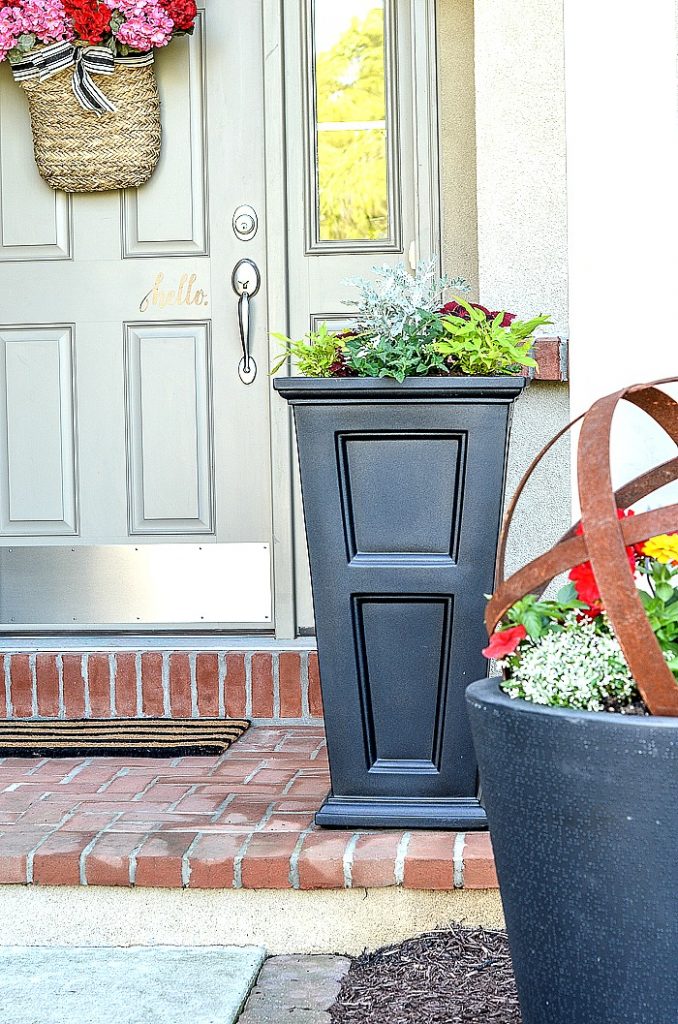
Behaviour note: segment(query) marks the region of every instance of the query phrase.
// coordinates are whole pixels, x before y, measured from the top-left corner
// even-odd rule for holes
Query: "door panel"
[[[0,621],[7,628],[124,628],[272,628],[270,577],[271,511],[269,408],[268,404],[266,286],[253,302],[253,353],[261,371],[252,386],[242,385],[237,372],[241,351],[231,272],[244,256],[256,262],[266,285],[265,169],[263,148],[264,122],[261,0],[245,0],[234,9],[220,0],[205,0],[194,36],[177,39],[156,57],[165,135],[159,168],[150,182],[139,190],[68,197],[45,186],[34,169],[26,104],[6,67],[0,68],[0,406],[0,571],[4,576]],[[231,228],[232,212],[243,202],[256,207],[261,230],[248,243],[237,238]]]
[[[209,534],[213,532],[214,465],[212,447],[212,393],[210,343],[208,323],[153,326],[128,326],[126,371],[129,484],[129,525],[131,534]],[[175,446],[170,449],[165,441],[169,435],[176,438]]]
[[[205,18],[200,12],[193,37],[182,37],[174,40],[166,52],[160,55],[163,67],[163,150],[158,168],[149,183],[140,190],[128,190],[123,197],[123,252],[124,256],[201,255],[207,254],[209,232],[208,199],[205,183],[207,164],[207,99],[205,89]]]
[[[20,89],[13,85],[8,67],[4,62],[0,69],[0,197],[0,264],[9,260],[70,260],[72,249],[72,227],[70,217],[70,200],[64,192],[54,192],[45,186],[40,177],[34,161],[31,132],[27,124],[26,104]],[[22,202],[17,202],[12,198],[21,196]]]
[[[39,329],[26,327],[5,333],[2,345],[0,415],[6,428],[0,435],[0,465],[6,486],[2,491],[0,524],[5,535],[18,537],[36,534],[61,534],[72,536],[77,533],[75,425],[73,383],[72,330],[68,328]]]

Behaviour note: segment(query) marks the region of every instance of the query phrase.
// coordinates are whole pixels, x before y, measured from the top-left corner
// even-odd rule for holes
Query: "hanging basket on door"
[[[82,107],[72,88],[72,70],[62,71],[44,81],[31,79],[20,82],[28,98],[36,163],[41,176],[52,188],[72,192],[91,192],[140,186],[150,178],[158,162],[161,149],[160,103],[151,54],[151,62],[145,67],[116,66],[105,86],[105,97],[115,109],[98,114]]]
[[[28,100],[36,162],[41,176],[53,188],[71,192],[92,192],[141,186],[151,177],[160,157],[161,143],[160,102],[154,68],[154,48],[166,45],[174,36],[192,32],[197,12],[194,0],[147,0],[143,6],[136,0],[12,0],[0,9],[0,60],[9,57],[14,77],[24,91]]]

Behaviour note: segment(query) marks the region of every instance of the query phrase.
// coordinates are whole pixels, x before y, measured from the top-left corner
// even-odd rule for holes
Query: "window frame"
[[[320,207],[316,65],[315,29],[316,19],[316,0],[303,0],[302,8],[303,28],[303,56],[305,71],[304,107],[303,112],[305,145],[304,164],[304,188],[306,219],[305,234],[305,254],[402,253],[401,150],[399,112],[398,53],[398,25],[397,0],[383,0],[384,14],[385,129],[386,139],[387,204],[389,232],[386,237],[378,239],[340,239],[332,240],[320,238]]]

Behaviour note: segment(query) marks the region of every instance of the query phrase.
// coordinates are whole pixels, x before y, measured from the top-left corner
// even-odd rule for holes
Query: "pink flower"
[[[105,4],[104,8],[117,13],[116,23],[122,21],[115,35],[120,46],[143,53],[167,45],[178,28],[169,12],[174,9],[168,0],[74,0],[66,4],[61,0],[0,0],[0,60],[4,60],[9,52],[14,49],[22,35],[33,35],[39,43],[49,43],[77,38],[92,42],[101,42],[110,23],[99,15],[98,3]],[[91,31],[87,36],[75,32],[73,18],[69,12],[75,10],[86,16],[88,6],[92,7],[91,14],[97,16],[91,26],[85,17]],[[177,10],[182,16],[182,30],[188,26],[189,13],[195,14],[194,0],[175,0]]]
[[[49,43],[73,38],[72,25],[67,15],[61,0],[21,0],[20,8],[22,23],[22,32],[26,34],[34,34],[41,43]]]
[[[39,42],[48,43],[73,38],[72,27],[61,0],[18,0],[10,6],[6,3],[0,4],[0,60],[4,60],[10,50],[15,47],[21,35],[34,35]]]
[[[11,7],[3,7],[0,11],[0,61],[4,60],[11,49],[13,49],[24,30],[21,12],[17,8]]]
[[[106,0],[107,5],[124,16],[125,20],[116,34],[117,41],[133,50],[145,52],[157,47],[165,46],[171,40],[175,26],[173,21],[168,15],[158,0]]]

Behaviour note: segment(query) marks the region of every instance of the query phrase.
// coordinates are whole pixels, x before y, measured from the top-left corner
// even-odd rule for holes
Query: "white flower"
[[[519,654],[503,663],[511,675],[501,687],[512,697],[519,697],[541,705],[573,708],[590,711],[602,711],[611,700],[622,706],[631,703],[637,696],[636,685],[617,639],[604,622],[582,621],[570,618],[562,631],[547,633],[539,639],[522,646]]]

